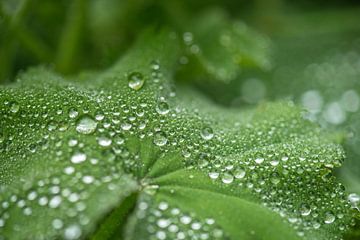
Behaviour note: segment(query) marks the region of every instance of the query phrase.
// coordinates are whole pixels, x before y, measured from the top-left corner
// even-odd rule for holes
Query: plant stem
[[[86,18],[86,12],[87,0],[75,0],[72,5],[69,9],[67,18],[66,22],[58,47],[56,59],[55,61],[56,65],[56,69],[60,72],[66,74],[71,73],[75,68],[77,57],[78,49],[83,32]]]

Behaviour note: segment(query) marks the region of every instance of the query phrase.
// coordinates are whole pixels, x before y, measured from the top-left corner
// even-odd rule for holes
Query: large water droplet
[[[78,121],[76,125],[76,131],[83,134],[90,134],[94,132],[95,131],[97,126],[97,122],[90,117],[91,116],[86,115],[84,116],[82,116]]]
[[[348,199],[351,205],[351,207],[359,210],[360,197],[359,195],[355,193],[352,193],[348,195]]]
[[[235,178],[240,179],[244,178],[246,174],[245,170],[241,168],[239,168],[235,170],[234,175]]]
[[[166,133],[164,133],[160,131],[158,132],[156,132],[154,136],[154,144],[158,146],[163,146],[167,144],[168,140],[165,134]]]
[[[67,240],[72,240],[79,239],[81,235],[82,232],[81,231],[80,227],[77,225],[71,225],[65,229],[64,234],[64,238]]]
[[[170,111],[169,106],[167,103],[168,102],[163,101],[159,101],[156,107],[156,111],[160,114],[164,115],[168,113]]]
[[[128,75],[128,86],[133,89],[136,90],[137,90],[141,89],[144,83],[145,82],[144,77],[140,72],[133,72]]]
[[[329,211],[325,213],[324,221],[326,224],[330,224],[334,222],[335,220],[335,215],[330,211]]]
[[[301,204],[299,210],[301,215],[303,216],[307,216],[311,213],[311,209],[309,205],[305,204]]]
[[[112,140],[104,136],[102,136],[98,138],[98,144],[103,147],[107,147],[111,145],[112,141]]]
[[[211,140],[214,136],[214,134],[212,128],[208,127],[204,127],[201,131],[200,133],[202,138],[205,140]]]
[[[232,183],[234,179],[234,176],[228,173],[224,173],[224,175],[223,175],[221,180],[222,180],[223,183],[228,184]]]
[[[17,113],[19,111],[20,107],[16,102],[15,102],[11,104],[10,107],[10,111],[13,113]]]
[[[85,161],[87,157],[86,154],[78,152],[79,153],[75,153],[71,158],[71,162],[75,164],[77,164]]]

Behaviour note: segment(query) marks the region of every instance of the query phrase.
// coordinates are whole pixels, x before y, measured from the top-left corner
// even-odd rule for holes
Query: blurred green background
[[[44,65],[51,68],[64,75],[77,74],[83,70],[91,72],[106,68],[116,61],[134,42],[142,31],[149,28],[160,28],[167,27],[183,37],[185,55],[179,60],[180,64],[176,77],[179,82],[186,82],[194,85],[217,103],[231,107],[249,107],[264,101],[272,101],[282,99],[289,99],[304,107],[306,117],[321,124],[325,128],[338,131],[346,136],[343,144],[347,151],[347,158],[342,168],[336,173],[350,192],[360,193],[360,2],[356,0],[300,0],[296,1],[284,0],[225,0],[221,1],[209,0],[205,1],[181,0],[123,0],[0,0],[0,84],[8,84],[16,80],[17,74],[31,66]]]

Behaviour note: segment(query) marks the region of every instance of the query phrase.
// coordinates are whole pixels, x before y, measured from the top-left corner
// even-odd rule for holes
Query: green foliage
[[[0,3],[0,81],[8,84],[0,87],[0,239],[157,239],[359,239],[360,166],[358,145],[360,137],[359,120],[360,106],[358,20],[359,9],[348,3],[343,5],[327,2],[327,8],[305,1],[266,0],[252,1],[152,1],[82,0],[68,1],[5,0]]]
[[[17,84],[1,89],[1,179],[1,236],[12,239],[34,238],[39,239],[57,238],[74,239],[87,237],[95,239],[164,239],[205,237],[212,239],[298,239],[302,236],[307,239],[336,239],[350,226],[352,214],[342,186],[331,174],[332,169],[341,165],[345,155],[342,148],[333,141],[334,137],[303,118],[301,111],[290,103],[271,103],[262,105],[256,109],[240,112],[217,106],[186,86],[176,86],[171,79],[179,54],[179,38],[172,33],[148,31],[126,56],[106,71],[69,80],[43,68],[34,68],[20,76]]]

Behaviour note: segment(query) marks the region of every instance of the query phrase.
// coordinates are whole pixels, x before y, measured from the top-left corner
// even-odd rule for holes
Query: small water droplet
[[[15,113],[17,113],[19,111],[20,107],[16,102],[13,102],[10,106],[10,112]]]
[[[97,126],[97,122],[91,117],[87,115],[83,115],[78,121],[76,125],[76,131],[83,134],[90,134],[94,132],[96,130]]]
[[[139,72],[133,72],[128,75],[128,86],[133,89],[136,90],[137,90],[141,89],[145,81],[144,76]]]

